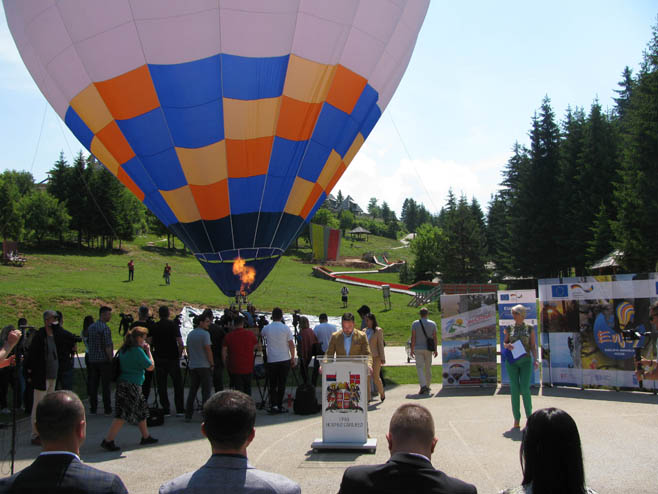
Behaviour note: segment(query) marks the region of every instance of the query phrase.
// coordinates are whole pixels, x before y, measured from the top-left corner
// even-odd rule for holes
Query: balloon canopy
[[[3,0],[8,24],[24,62],[43,94],[83,145],[185,243],[225,295],[254,291],[326,198],[372,130],[395,91],[408,64],[430,0],[167,0]],[[243,276],[233,268],[237,259],[245,260],[249,276]]]

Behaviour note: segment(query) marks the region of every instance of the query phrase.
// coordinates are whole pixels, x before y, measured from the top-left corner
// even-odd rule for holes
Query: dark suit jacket
[[[127,490],[120,478],[116,475],[96,469],[82,463],[74,456],[67,454],[53,454],[51,455],[40,455],[31,465],[15,475],[0,480],[0,494],[66,494],[127,494]]]
[[[46,365],[47,343],[47,335],[45,327],[41,327],[34,335],[26,354],[24,363],[25,369],[25,375],[30,381],[33,388],[40,390],[46,390]],[[53,329],[53,333],[56,347],[60,345],[65,337],[61,332]]]
[[[414,494],[418,493],[449,494],[477,494],[476,488],[472,485],[448,476],[444,473],[434,468],[430,462],[420,457],[405,453],[394,453],[387,463],[376,465],[367,465],[351,467],[345,471],[338,494],[362,494],[377,493]]]

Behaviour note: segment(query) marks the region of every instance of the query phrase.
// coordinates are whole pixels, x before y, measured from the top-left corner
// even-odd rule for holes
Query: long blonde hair
[[[137,339],[140,337],[145,337],[148,335],[148,331],[145,327],[137,326],[127,331],[125,335],[124,342],[120,350],[121,353],[125,353],[129,348],[138,346]]]

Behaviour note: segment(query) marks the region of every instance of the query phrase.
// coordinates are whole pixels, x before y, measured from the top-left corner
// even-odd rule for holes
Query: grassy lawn
[[[166,243],[153,236],[141,236],[131,243],[123,242],[122,251],[103,252],[92,249],[24,249],[29,259],[24,268],[0,266],[0,320],[2,325],[16,324],[18,317],[26,317],[30,325],[42,326],[42,312],[47,309],[61,310],[64,315],[64,327],[75,333],[80,333],[83,317],[89,314],[97,317],[100,304],[113,307],[113,318],[110,325],[113,330],[118,329],[120,312],[136,314],[140,304],[147,304],[155,312],[158,306],[166,304],[176,310],[186,305],[222,308],[231,302],[212,282],[194,256],[180,249],[173,251],[165,249]],[[290,249],[250,298],[259,310],[269,311],[277,305],[287,311],[298,309],[307,314],[317,314],[324,312],[335,317],[343,313],[340,297],[340,284],[314,277],[312,273],[311,250],[302,239],[299,249]],[[370,306],[385,332],[387,345],[402,345],[406,342],[411,322],[417,317],[417,308],[407,307],[410,296],[391,293],[392,310],[385,311],[381,290],[352,286],[350,290],[348,310],[355,312],[363,303]],[[370,236],[368,242],[343,240],[342,257],[360,257],[365,252],[381,253],[401,243],[390,239]],[[161,271],[167,261],[172,267],[171,286],[165,286]],[[135,263],[135,282],[127,282],[127,263],[132,258]],[[391,251],[391,260],[410,256],[407,248]],[[397,274],[385,274],[372,279],[389,280],[381,276],[397,278]],[[438,312],[431,315],[438,322]],[[114,332],[115,343],[120,337]]]

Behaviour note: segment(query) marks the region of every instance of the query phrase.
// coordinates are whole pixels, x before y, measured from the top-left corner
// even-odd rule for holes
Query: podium
[[[368,437],[367,413],[368,409],[367,393],[368,373],[367,365],[368,361],[366,356],[350,356],[323,360],[322,387],[322,438],[315,440],[312,444],[313,450],[347,449],[362,450],[374,453],[376,449],[377,439]]]

